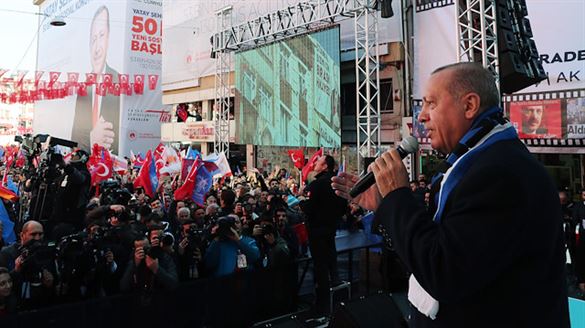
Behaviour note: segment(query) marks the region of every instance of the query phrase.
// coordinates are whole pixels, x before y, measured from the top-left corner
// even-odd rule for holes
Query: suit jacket
[[[83,97],[77,96],[74,121],[71,140],[78,142],[80,148],[91,151],[90,137],[90,133],[92,129],[92,115],[94,90],[94,86],[87,87],[88,96]],[[120,126],[120,97],[109,94],[101,97],[100,115],[104,117],[104,120],[112,123],[115,136],[111,149],[113,153],[118,154]],[[112,74],[112,80],[117,82],[118,76],[118,72],[106,64],[106,74]]]
[[[479,154],[465,175],[451,193],[446,203],[440,223],[433,222],[433,214],[426,211],[407,188],[398,189],[386,195],[375,215],[385,227],[391,236],[395,250],[426,291],[440,302],[436,320],[432,320],[415,310],[411,327],[569,327],[568,304],[565,271],[565,257],[560,202],[554,185],[543,166],[537,162],[518,139],[496,143]]]
[[[341,197],[337,196],[331,186],[332,173],[326,171],[318,174],[315,179],[306,187],[305,191],[309,193],[309,198],[300,203],[300,207],[307,217],[307,226],[310,236],[328,236],[335,235],[338,223],[344,214],[347,208],[347,201]]]

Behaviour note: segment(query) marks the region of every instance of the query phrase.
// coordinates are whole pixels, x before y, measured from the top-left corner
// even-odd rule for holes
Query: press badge
[[[68,176],[65,176],[65,177],[62,182],[61,184],[61,188],[62,186],[63,188],[67,186],[67,180]]]
[[[247,268],[247,263],[246,256],[243,254],[238,254],[237,259],[237,268],[239,269],[243,269]]]

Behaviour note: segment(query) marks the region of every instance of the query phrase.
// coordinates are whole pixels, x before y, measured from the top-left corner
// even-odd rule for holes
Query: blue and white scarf
[[[498,107],[492,107],[484,112],[474,120],[471,128],[458,143],[469,150],[459,153],[453,152],[445,160],[451,166],[444,174],[440,173],[433,178],[433,183],[440,182],[440,188],[439,192],[435,197],[435,201],[437,208],[433,218],[434,222],[440,222],[443,214],[444,208],[450,194],[455,188],[467,172],[473,163],[476,157],[492,145],[500,141],[516,139],[518,138],[517,132],[511,123],[502,120],[503,114],[502,110]],[[487,122],[494,127],[482,137],[474,144],[469,144],[470,140],[474,140],[483,128],[484,130]]]

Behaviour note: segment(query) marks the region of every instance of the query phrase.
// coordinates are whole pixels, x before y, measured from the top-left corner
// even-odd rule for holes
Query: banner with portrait
[[[67,1],[47,0],[40,5],[40,10],[43,15],[40,24],[38,45],[37,70],[48,72],[78,72],[78,83],[86,86],[83,93],[73,93],[61,99],[41,100],[36,103],[33,125],[34,133],[46,133],[53,136],[78,142],[81,148],[90,149],[92,144],[97,143],[121,155],[128,155],[131,151],[144,152],[160,143],[160,122],[170,120],[170,110],[162,106],[162,93],[158,79],[161,73],[161,44],[162,2],[156,1],[145,2],[138,0],[104,0],[98,1],[76,0]],[[68,24],[63,27],[55,27],[48,23],[55,17],[59,17]],[[60,74],[56,83],[67,83],[68,74]]]
[[[550,100],[534,100],[511,102],[509,105],[510,120],[518,132],[520,138],[526,139],[535,138],[559,139],[563,138],[561,108],[561,99],[552,99]]]

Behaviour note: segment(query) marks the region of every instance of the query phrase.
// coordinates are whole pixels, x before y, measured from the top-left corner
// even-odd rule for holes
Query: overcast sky
[[[38,20],[40,16],[34,14],[38,11],[38,7],[32,4],[33,0],[2,0],[0,3],[0,39],[2,42],[2,49],[0,52],[0,68],[14,70],[18,69],[31,71],[35,70],[36,62],[37,43],[36,39]],[[34,73],[29,73],[27,76],[32,77]]]

